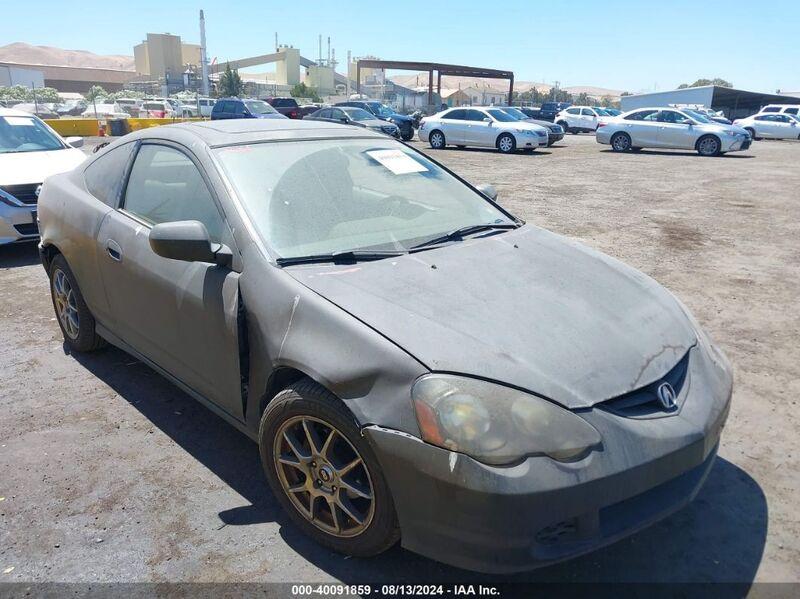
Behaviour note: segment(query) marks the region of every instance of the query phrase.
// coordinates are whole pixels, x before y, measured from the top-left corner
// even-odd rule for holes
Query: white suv
[[[768,105],[761,109],[760,113],[785,113],[800,116],[800,104],[789,105],[785,104],[772,104]]]
[[[580,132],[595,132],[599,127],[608,123],[613,117],[608,113],[601,109],[588,106],[570,106],[556,115],[555,119],[555,123],[561,126],[565,132],[576,134]]]

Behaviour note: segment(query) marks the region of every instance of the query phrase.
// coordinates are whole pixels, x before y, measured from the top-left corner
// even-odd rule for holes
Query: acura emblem
[[[676,407],[676,395],[672,386],[669,383],[665,382],[658,386],[656,394],[660,403],[665,410],[670,410]]]

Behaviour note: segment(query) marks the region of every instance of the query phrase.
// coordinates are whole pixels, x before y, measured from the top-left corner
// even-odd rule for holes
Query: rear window
[[[289,98],[275,98],[270,102],[273,106],[278,107],[299,107],[295,99]]]
[[[764,112],[778,112],[780,111],[779,107],[770,107],[768,106],[761,111]]]

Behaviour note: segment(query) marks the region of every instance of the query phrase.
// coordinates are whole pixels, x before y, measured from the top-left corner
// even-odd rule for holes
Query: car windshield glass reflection
[[[65,147],[58,138],[54,135],[39,121],[33,117],[21,116],[0,117],[0,153],[16,153],[59,150]]]
[[[491,223],[514,223],[511,219],[480,195],[420,154],[392,141],[366,139],[264,143],[215,149],[217,157],[263,239],[283,258],[358,250],[381,251],[406,251],[426,241],[463,227]]]
[[[253,114],[269,114],[277,112],[272,106],[265,102],[259,101],[249,101],[244,103],[249,111]]]
[[[685,113],[697,122],[705,124],[714,123],[712,121],[702,114],[696,111],[692,110],[684,110]]]

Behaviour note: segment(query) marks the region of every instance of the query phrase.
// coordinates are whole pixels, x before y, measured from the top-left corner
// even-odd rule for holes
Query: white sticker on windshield
[[[374,150],[366,152],[369,156],[377,161],[396,175],[420,172],[426,172],[428,169],[423,165],[407,154],[399,150]]]
[[[6,116],[5,119],[6,123],[11,126],[35,126],[33,119],[29,117],[11,116]]]

